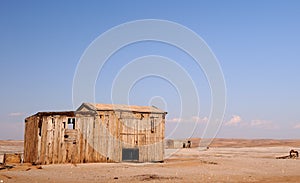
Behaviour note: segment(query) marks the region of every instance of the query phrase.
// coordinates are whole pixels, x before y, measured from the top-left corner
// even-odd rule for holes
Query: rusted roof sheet
[[[128,111],[137,112],[154,113],[168,113],[154,106],[139,106],[131,105],[113,104],[103,104],[87,103],[83,103],[82,106],[84,106],[84,105],[93,110],[100,111],[110,111],[114,110],[119,111]],[[81,108],[80,106],[79,109]]]
[[[53,116],[58,115],[62,116],[75,117],[75,112],[73,111],[56,111],[54,112],[39,112],[26,118],[25,117],[25,122],[27,122],[27,119],[34,116],[39,116],[37,117],[46,116]]]
[[[74,116],[75,114],[75,112],[73,111],[58,111],[52,112],[53,111],[49,112],[39,112],[36,114],[46,116],[55,115],[59,115]]]
[[[73,111],[58,111],[52,112],[53,111],[49,112],[39,112],[36,114],[34,115],[45,116],[59,115],[72,116],[70,117],[75,116],[75,112]]]

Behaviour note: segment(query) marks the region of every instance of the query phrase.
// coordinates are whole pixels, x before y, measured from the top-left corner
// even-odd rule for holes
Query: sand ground
[[[300,159],[276,159],[277,156],[286,156],[291,149],[300,150],[300,148],[284,146],[277,146],[275,147],[242,147],[238,148],[224,147],[213,147],[206,151],[200,151],[196,148],[176,150],[172,149],[165,149],[166,159],[164,163],[99,163],[77,164],[50,165],[34,166],[26,164],[19,165],[9,170],[0,170],[0,182],[81,182],[142,182],[140,181],[150,182],[237,182],[300,182]]]

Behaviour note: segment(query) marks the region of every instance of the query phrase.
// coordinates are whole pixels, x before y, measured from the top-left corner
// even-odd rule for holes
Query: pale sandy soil
[[[279,156],[288,155],[289,150],[294,149],[300,151],[300,146],[293,147],[283,146],[275,146],[273,147],[243,147],[239,148],[225,147],[212,147],[206,151],[200,151],[196,148],[188,149],[182,149],[178,151],[171,149],[166,149],[166,161],[162,163],[98,163],[80,164],[74,165],[70,164],[58,165],[42,165],[40,170],[38,166],[25,165],[17,166],[9,170],[0,170],[0,181],[7,182],[142,182],[211,182],[267,182],[271,183],[276,182],[300,182],[300,159],[275,159]]]
[[[176,150],[172,149],[165,149],[166,159],[164,163],[98,163],[80,164],[74,165],[70,164],[33,166],[28,164],[18,165],[9,170],[6,169],[0,170],[0,182],[84,182],[211,182],[294,182],[300,182],[300,159],[276,159],[276,157],[288,155],[289,150],[294,149],[300,152],[300,145],[299,140],[287,140],[283,141],[273,140],[257,140],[217,139],[208,151],[200,151],[197,148]],[[17,152],[22,151],[23,141],[0,141],[0,154],[6,152]]]

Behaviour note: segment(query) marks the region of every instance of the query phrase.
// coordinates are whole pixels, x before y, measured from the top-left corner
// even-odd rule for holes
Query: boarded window
[[[55,129],[55,121],[53,117],[52,118],[52,128]]]
[[[151,133],[154,133],[155,131],[154,118],[151,118]]]
[[[105,115],[106,127],[107,128],[109,128],[109,115]]]
[[[75,118],[68,118],[68,129],[75,129]]]

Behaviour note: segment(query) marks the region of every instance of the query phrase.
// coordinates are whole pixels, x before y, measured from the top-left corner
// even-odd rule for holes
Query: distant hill
[[[285,140],[277,139],[233,139],[219,138],[215,138],[210,146],[211,147],[268,147],[283,146],[296,147],[300,147],[300,139],[283,139]],[[191,139],[190,139],[192,143],[192,147],[196,147],[199,146],[200,138],[193,138]]]

